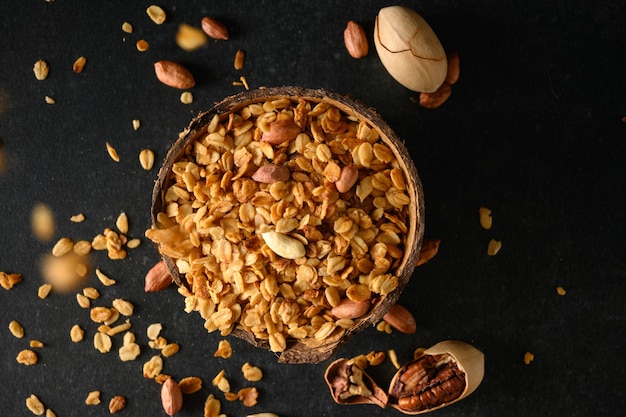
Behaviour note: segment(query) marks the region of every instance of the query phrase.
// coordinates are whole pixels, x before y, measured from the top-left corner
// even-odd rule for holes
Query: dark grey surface
[[[417,271],[400,300],[417,317],[416,335],[382,334],[371,328],[352,340],[336,357],[392,348],[406,361],[414,348],[454,337],[468,341],[486,353],[486,376],[477,392],[434,416],[615,416],[623,413],[624,387],[626,265],[624,259],[626,122],[625,4],[619,1],[523,2],[484,1],[398,2],[414,8],[432,25],[447,50],[460,52],[462,73],[449,102],[432,112],[415,104],[418,95],[393,82],[378,59],[371,36],[376,11],[390,3],[376,1],[256,2],[163,1],[169,20],[162,26],[155,26],[145,14],[146,3],[121,1],[31,0],[0,3],[0,133],[7,166],[0,176],[0,271],[23,273],[24,281],[9,292],[0,288],[0,416],[30,415],[24,400],[34,392],[60,417],[108,415],[106,405],[113,395],[126,395],[129,405],[120,415],[163,415],[156,383],[142,378],[141,365],[155,353],[146,346],[145,328],[154,321],[163,323],[163,337],[181,344],[181,352],[165,361],[164,372],[179,378],[193,374],[204,378],[202,391],[187,397],[181,416],[202,416],[202,403],[211,392],[222,400],[222,412],[234,417],[268,410],[282,417],[309,415],[401,415],[375,406],[340,406],[333,404],[322,378],[327,362],[316,365],[277,365],[275,356],[229,337],[235,352],[229,360],[212,358],[221,336],[205,333],[200,316],[183,313],[183,300],[173,288],[158,294],[143,293],[143,276],[159,255],[143,234],[149,223],[150,194],[157,170],[143,172],[136,157],[144,146],[155,150],[158,161],[194,115],[241,88],[230,84],[244,74],[252,87],[290,85],[327,89],[350,95],[377,109],[408,146],[420,173],[426,196],[426,237],[442,239],[440,255]],[[39,243],[30,232],[30,211],[36,202],[48,203],[56,215],[58,236],[89,239],[114,223],[121,210],[130,215],[132,236],[144,241],[125,261],[110,261],[101,252],[92,255],[93,263],[119,281],[115,287],[103,288],[92,273],[88,282],[101,290],[100,306],[122,296],[137,306],[131,323],[143,352],[135,362],[121,363],[115,351],[103,356],[91,346],[95,326],[71,295],[54,294],[42,301],[36,295],[40,284],[39,261],[55,242]],[[259,405],[249,410],[228,401],[209,382],[224,367],[235,390],[247,385],[238,370],[245,361],[261,366],[266,376],[259,384]],[[179,23],[198,24],[205,14],[223,20],[232,31],[229,42],[214,42],[192,53],[180,50],[173,41]],[[167,58],[186,64],[198,79],[191,106],[179,103],[179,91],[161,85],[154,77],[152,62]],[[343,47],[342,31],[350,18],[362,24],[370,35],[370,54],[362,60],[351,59]],[[37,366],[18,365],[14,358],[33,338],[45,342]],[[494,225],[490,232],[480,229],[477,212],[482,205],[493,209]],[[35,80],[32,65],[41,57],[51,68],[47,81]],[[76,322],[88,331],[85,343],[70,343],[69,330]],[[102,390],[103,405],[89,408],[83,404],[89,390]],[[236,49],[246,50],[246,68],[238,72],[231,67]],[[13,338],[6,326],[15,319],[27,330],[25,339]],[[490,238],[502,239],[503,249],[495,258],[485,255]],[[89,60],[83,74],[72,73],[72,62],[82,54]],[[105,152],[106,140],[118,149],[121,161],[115,164]],[[68,217],[82,211],[88,219],[83,224],[71,224]],[[139,54],[134,43],[144,37],[151,50]],[[122,22],[130,21],[136,30],[130,36],[120,30]],[[372,371],[384,382],[391,375],[388,367]],[[526,350],[536,355],[529,366],[522,362]],[[140,119],[143,127],[133,132],[131,119]],[[44,103],[45,94],[56,98],[55,106]],[[557,285],[568,290],[563,298],[556,293]],[[114,350],[122,343],[117,335]]]

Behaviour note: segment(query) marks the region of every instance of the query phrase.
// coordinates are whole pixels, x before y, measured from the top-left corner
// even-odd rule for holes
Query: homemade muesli
[[[186,298],[186,311],[199,311],[207,329],[227,336],[236,326],[267,342],[272,351],[284,352],[290,339],[315,339],[317,343],[341,336],[358,318],[345,319],[334,316],[331,310],[345,300],[373,305],[398,287],[398,277],[394,272],[404,257],[409,223],[408,207],[411,202],[405,174],[394,152],[380,137],[379,131],[367,121],[348,114],[332,104],[301,99],[279,98],[250,104],[222,116],[216,114],[201,134],[188,144],[171,168],[171,179],[163,191],[163,211],[157,214],[155,224],[145,235],[158,244],[161,254],[171,258],[186,281],[180,291]]]

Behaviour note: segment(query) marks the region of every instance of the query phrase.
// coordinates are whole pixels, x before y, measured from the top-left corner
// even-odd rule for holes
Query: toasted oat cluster
[[[236,112],[214,117],[203,132],[188,146],[172,167],[172,179],[164,193],[164,212],[158,213],[156,225],[145,234],[158,245],[161,253],[172,258],[186,279],[190,292],[181,287],[188,311],[198,311],[205,320],[206,329],[226,335],[236,326],[251,333],[258,339],[268,340],[272,351],[283,352],[289,339],[315,338],[319,343],[350,328],[358,318],[333,315],[333,308],[349,302],[374,304],[397,287],[398,279],[394,272],[404,256],[410,199],[407,192],[405,175],[394,153],[383,141],[375,127],[327,103],[285,98],[247,105]]]

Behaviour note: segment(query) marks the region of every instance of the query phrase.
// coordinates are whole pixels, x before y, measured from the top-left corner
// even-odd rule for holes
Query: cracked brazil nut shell
[[[448,340],[437,344],[426,350],[418,357],[404,365],[400,368],[392,380],[388,393],[390,406],[406,414],[420,414],[438,409],[461,400],[472,393],[481,382],[484,374],[484,355],[476,348],[462,341]]]

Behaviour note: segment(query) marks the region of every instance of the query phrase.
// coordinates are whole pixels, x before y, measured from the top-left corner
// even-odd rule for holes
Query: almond
[[[336,306],[332,308],[331,313],[334,316],[341,319],[352,319],[357,318],[362,316],[369,310],[370,304],[369,300],[355,301],[345,298]]]
[[[437,90],[431,93],[424,92],[420,93],[419,104],[423,107],[430,109],[434,109],[440,107],[450,96],[452,91],[450,84],[443,83]]]
[[[182,406],[183,400],[182,392],[178,383],[171,378],[169,378],[163,383],[161,391],[161,399],[163,408],[166,413],[170,416],[174,416],[177,412],[181,410]]]
[[[343,167],[339,178],[335,183],[337,189],[340,193],[344,193],[350,190],[358,180],[358,170],[356,166],[352,165],[348,165]]]
[[[405,308],[398,304],[394,304],[389,310],[383,317],[384,321],[397,330],[403,333],[411,334],[416,332],[416,322],[412,314]]]
[[[155,292],[160,291],[170,286],[173,280],[165,262],[162,260],[152,267],[146,275],[145,280],[145,292]]]
[[[362,58],[368,54],[368,43],[366,34],[362,26],[353,21],[349,21],[344,31],[344,40],[345,46],[350,56],[356,59]]]
[[[291,174],[289,170],[286,166],[273,164],[267,164],[262,166],[252,175],[252,179],[256,181],[261,183],[265,183],[269,184],[281,181],[285,181],[289,180]]]
[[[269,132],[264,132],[261,138],[262,141],[275,145],[283,143],[292,140],[301,132],[301,128],[297,125],[293,119],[282,119],[271,123]]]
[[[195,86],[195,80],[190,71],[180,64],[172,61],[163,60],[155,63],[154,65],[155,73],[159,81],[160,81],[164,84],[174,88],[183,89],[191,88]]]
[[[221,22],[217,20],[210,17],[203,17],[201,24],[203,30],[207,35],[213,39],[218,40],[229,40],[229,32],[226,26]]]

